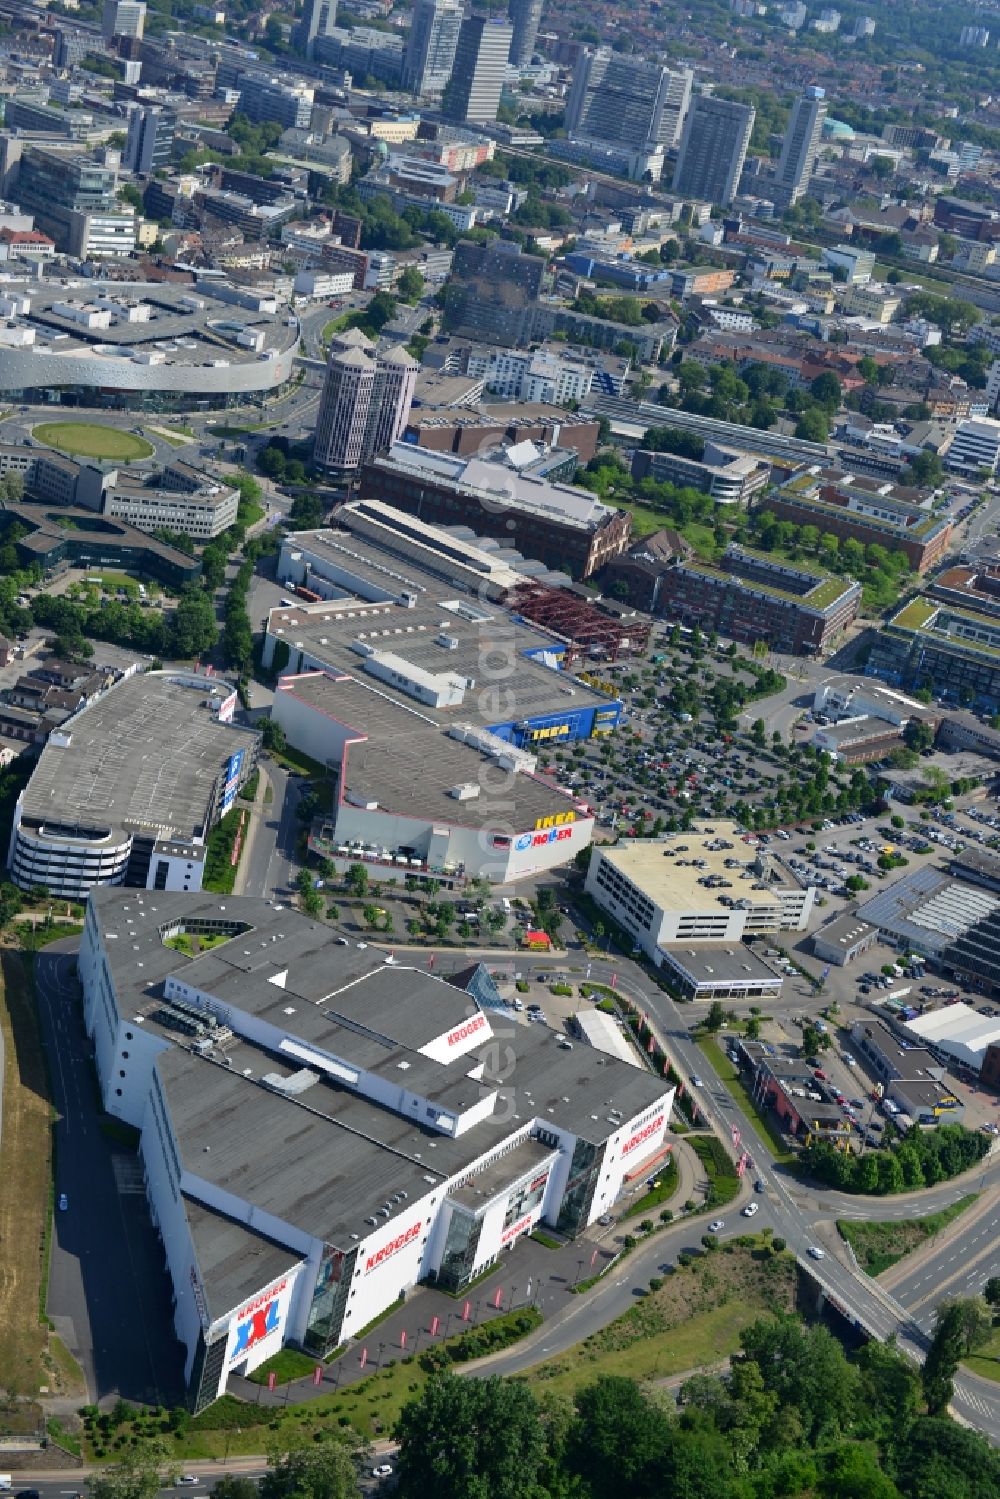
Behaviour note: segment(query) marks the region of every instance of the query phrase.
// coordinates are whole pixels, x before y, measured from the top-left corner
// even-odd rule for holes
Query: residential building
[[[403,67],[403,85],[417,95],[441,94],[452,74],[463,15],[461,0],[416,0],[412,12]]]
[[[976,478],[984,471],[991,477],[996,474],[1000,455],[1000,421],[992,418],[983,417],[968,419],[960,422],[945,456],[945,464],[949,468]]]
[[[102,15],[102,32],[105,39],[110,41],[117,37],[126,37],[139,39],[143,37],[146,12],[146,5],[143,0],[104,0]]]
[[[357,329],[335,337],[331,345],[315,430],[314,459],[320,466],[346,474],[358,471],[361,465],[397,441],[403,434],[411,405],[418,364],[399,346],[382,353]]]
[[[775,177],[776,192],[781,204],[792,205],[807,192],[818,152],[827,111],[824,89],[812,86],[796,99],[785,135]]]
[[[467,357],[467,371],[470,376],[483,376],[489,391],[504,400],[516,400],[557,405],[581,401],[589,394],[594,381],[595,364],[581,357],[560,357],[551,352],[489,349],[472,349]]]
[[[576,71],[567,104],[566,128],[570,138],[627,146],[640,151],[657,144],[670,148],[677,142],[690,99],[693,74],[687,69],[675,73],[662,65],[604,49],[586,53]]]
[[[861,586],[853,580],[835,577],[799,564],[784,563],[730,543],[717,568],[691,559],[666,570],[659,583],[658,612],[666,617],[749,644],[765,641],[774,649],[796,654],[820,654],[831,646],[856,618],[861,600]]]
[[[509,0],[508,12],[513,31],[509,57],[510,64],[517,68],[527,67],[531,63],[534,52],[541,21],[543,0]]]
[[[399,441],[385,456],[377,457],[362,470],[360,484],[362,496],[383,502],[433,525],[466,525],[479,536],[493,536],[555,570],[583,580],[625,549],[628,542],[631,520],[628,512],[611,509],[589,492],[520,471],[518,448],[499,454],[468,459],[420,449]]]
[[[753,107],[701,94],[693,100],[684,123],[673,180],[674,191],[688,197],[725,206],[736,196],[756,113]]]
[[[159,106],[146,106],[137,103],[129,109],[127,138],[122,162],[127,170],[136,175],[148,176],[171,165],[175,130],[175,118],[172,113]]]
[[[775,867],[766,851],[747,849],[732,822],[714,820],[711,828],[701,825],[662,841],[639,839],[616,845],[594,845],[586,881],[587,894],[632,938],[633,945],[660,967],[664,964],[663,952],[706,942],[730,944],[775,931],[805,931],[814,904],[816,889],[798,886]],[[734,894],[719,896],[717,889],[730,888]],[[748,858],[736,857],[736,848]]]
[[[442,112],[445,118],[459,123],[488,124],[496,121],[505,77],[513,31],[509,21],[473,13],[461,22],[452,73],[442,99]]]
[[[475,340],[511,348],[525,347],[531,340],[540,293],[544,283],[546,263],[543,258],[523,253],[518,245],[501,239],[484,246],[461,240],[455,247],[451,276],[445,293],[444,326],[447,331],[463,334]]]

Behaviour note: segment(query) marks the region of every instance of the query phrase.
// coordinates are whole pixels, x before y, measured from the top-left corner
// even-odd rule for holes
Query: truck
[[[295,585],[292,590],[296,596],[308,602],[321,602],[321,596],[316,592],[301,585]]]

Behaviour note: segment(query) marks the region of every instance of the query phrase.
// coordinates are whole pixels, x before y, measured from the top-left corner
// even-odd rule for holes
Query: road
[[[57,950],[70,941],[38,953],[35,972],[43,1039],[49,1059],[55,1114],[56,1197],[66,1194],[67,1209],[55,1211],[47,1310],[60,1336],[81,1364],[92,1400],[114,1394],[153,1404],[173,1404],[183,1396],[180,1346],[163,1336],[172,1325],[170,1284],[163,1267],[162,1250],[148,1215],[141,1164],[133,1151],[118,1147],[102,1131],[90,1044],[84,1032],[79,987],[74,977],[75,958]]]
[[[287,895],[291,886],[297,867],[295,852],[296,839],[302,826],[296,815],[303,782],[268,759],[261,767],[270,782],[273,792],[273,801],[267,805],[248,849],[245,868],[242,873],[242,894],[268,898]]]

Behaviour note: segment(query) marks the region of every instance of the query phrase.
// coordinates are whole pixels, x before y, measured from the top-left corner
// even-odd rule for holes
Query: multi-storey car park
[[[482,967],[451,980],[406,966],[370,949],[337,944],[327,929],[280,905],[254,899],[100,890],[90,896],[79,961],[87,1030],[92,1037],[103,1103],[111,1114],[140,1130],[146,1190],[174,1289],[174,1327],[184,1350],[189,1403],[198,1411],[224,1392],[230,1375],[248,1373],[288,1343],[322,1358],[352,1339],[422,1280],[459,1293],[541,1221],[573,1237],[611,1208],[623,1185],[664,1157],[673,1090],[651,1071],[510,1018]]]
[[[746,845],[733,822],[714,821],[661,841],[637,840],[613,847],[596,846],[588,869],[586,889],[595,901],[631,936],[636,947],[658,965],[668,962],[668,952],[678,956],[668,964],[691,975],[694,991],[708,992],[704,983],[698,984],[699,956],[707,952],[706,944],[738,945],[742,940],[781,930],[804,931],[815,902],[816,888],[798,884],[769,854]],[[760,982],[765,976],[749,965],[740,974],[732,959],[724,964],[734,986]]]
[[[98,884],[195,891],[201,889],[208,834],[229,808],[256,763],[260,735],[231,723],[237,700],[235,689],[219,679],[178,670],[134,674],[81,710],[50,737],[15,810],[8,857],[12,880],[23,890],[42,885],[53,894],[79,900]]]
[[[219,408],[278,391],[289,383],[299,342],[299,324],[285,309],[279,316],[277,300],[222,282],[201,283],[197,288],[166,283],[143,284],[82,280],[53,284],[35,281],[5,284],[0,295],[0,350],[0,394],[7,400],[155,410]]]

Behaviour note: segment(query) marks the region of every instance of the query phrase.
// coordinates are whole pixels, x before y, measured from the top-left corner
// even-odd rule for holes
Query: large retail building
[[[230,1374],[250,1372],[288,1343],[322,1358],[346,1343],[423,1280],[459,1293],[541,1221],[573,1237],[611,1208],[623,1186],[665,1155],[673,1089],[655,1074],[521,1021],[504,1007],[487,972],[479,967],[451,979],[406,966],[369,947],[337,942],[327,928],[277,904],[255,899],[103,889],[90,897],[79,958],[86,1027],[93,1040],[102,1100],[109,1113],[140,1130],[146,1190],[174,1289],[176,1332],[186,1351],[185,1373],[191,1406],[201,1409],[225,1391]]]

